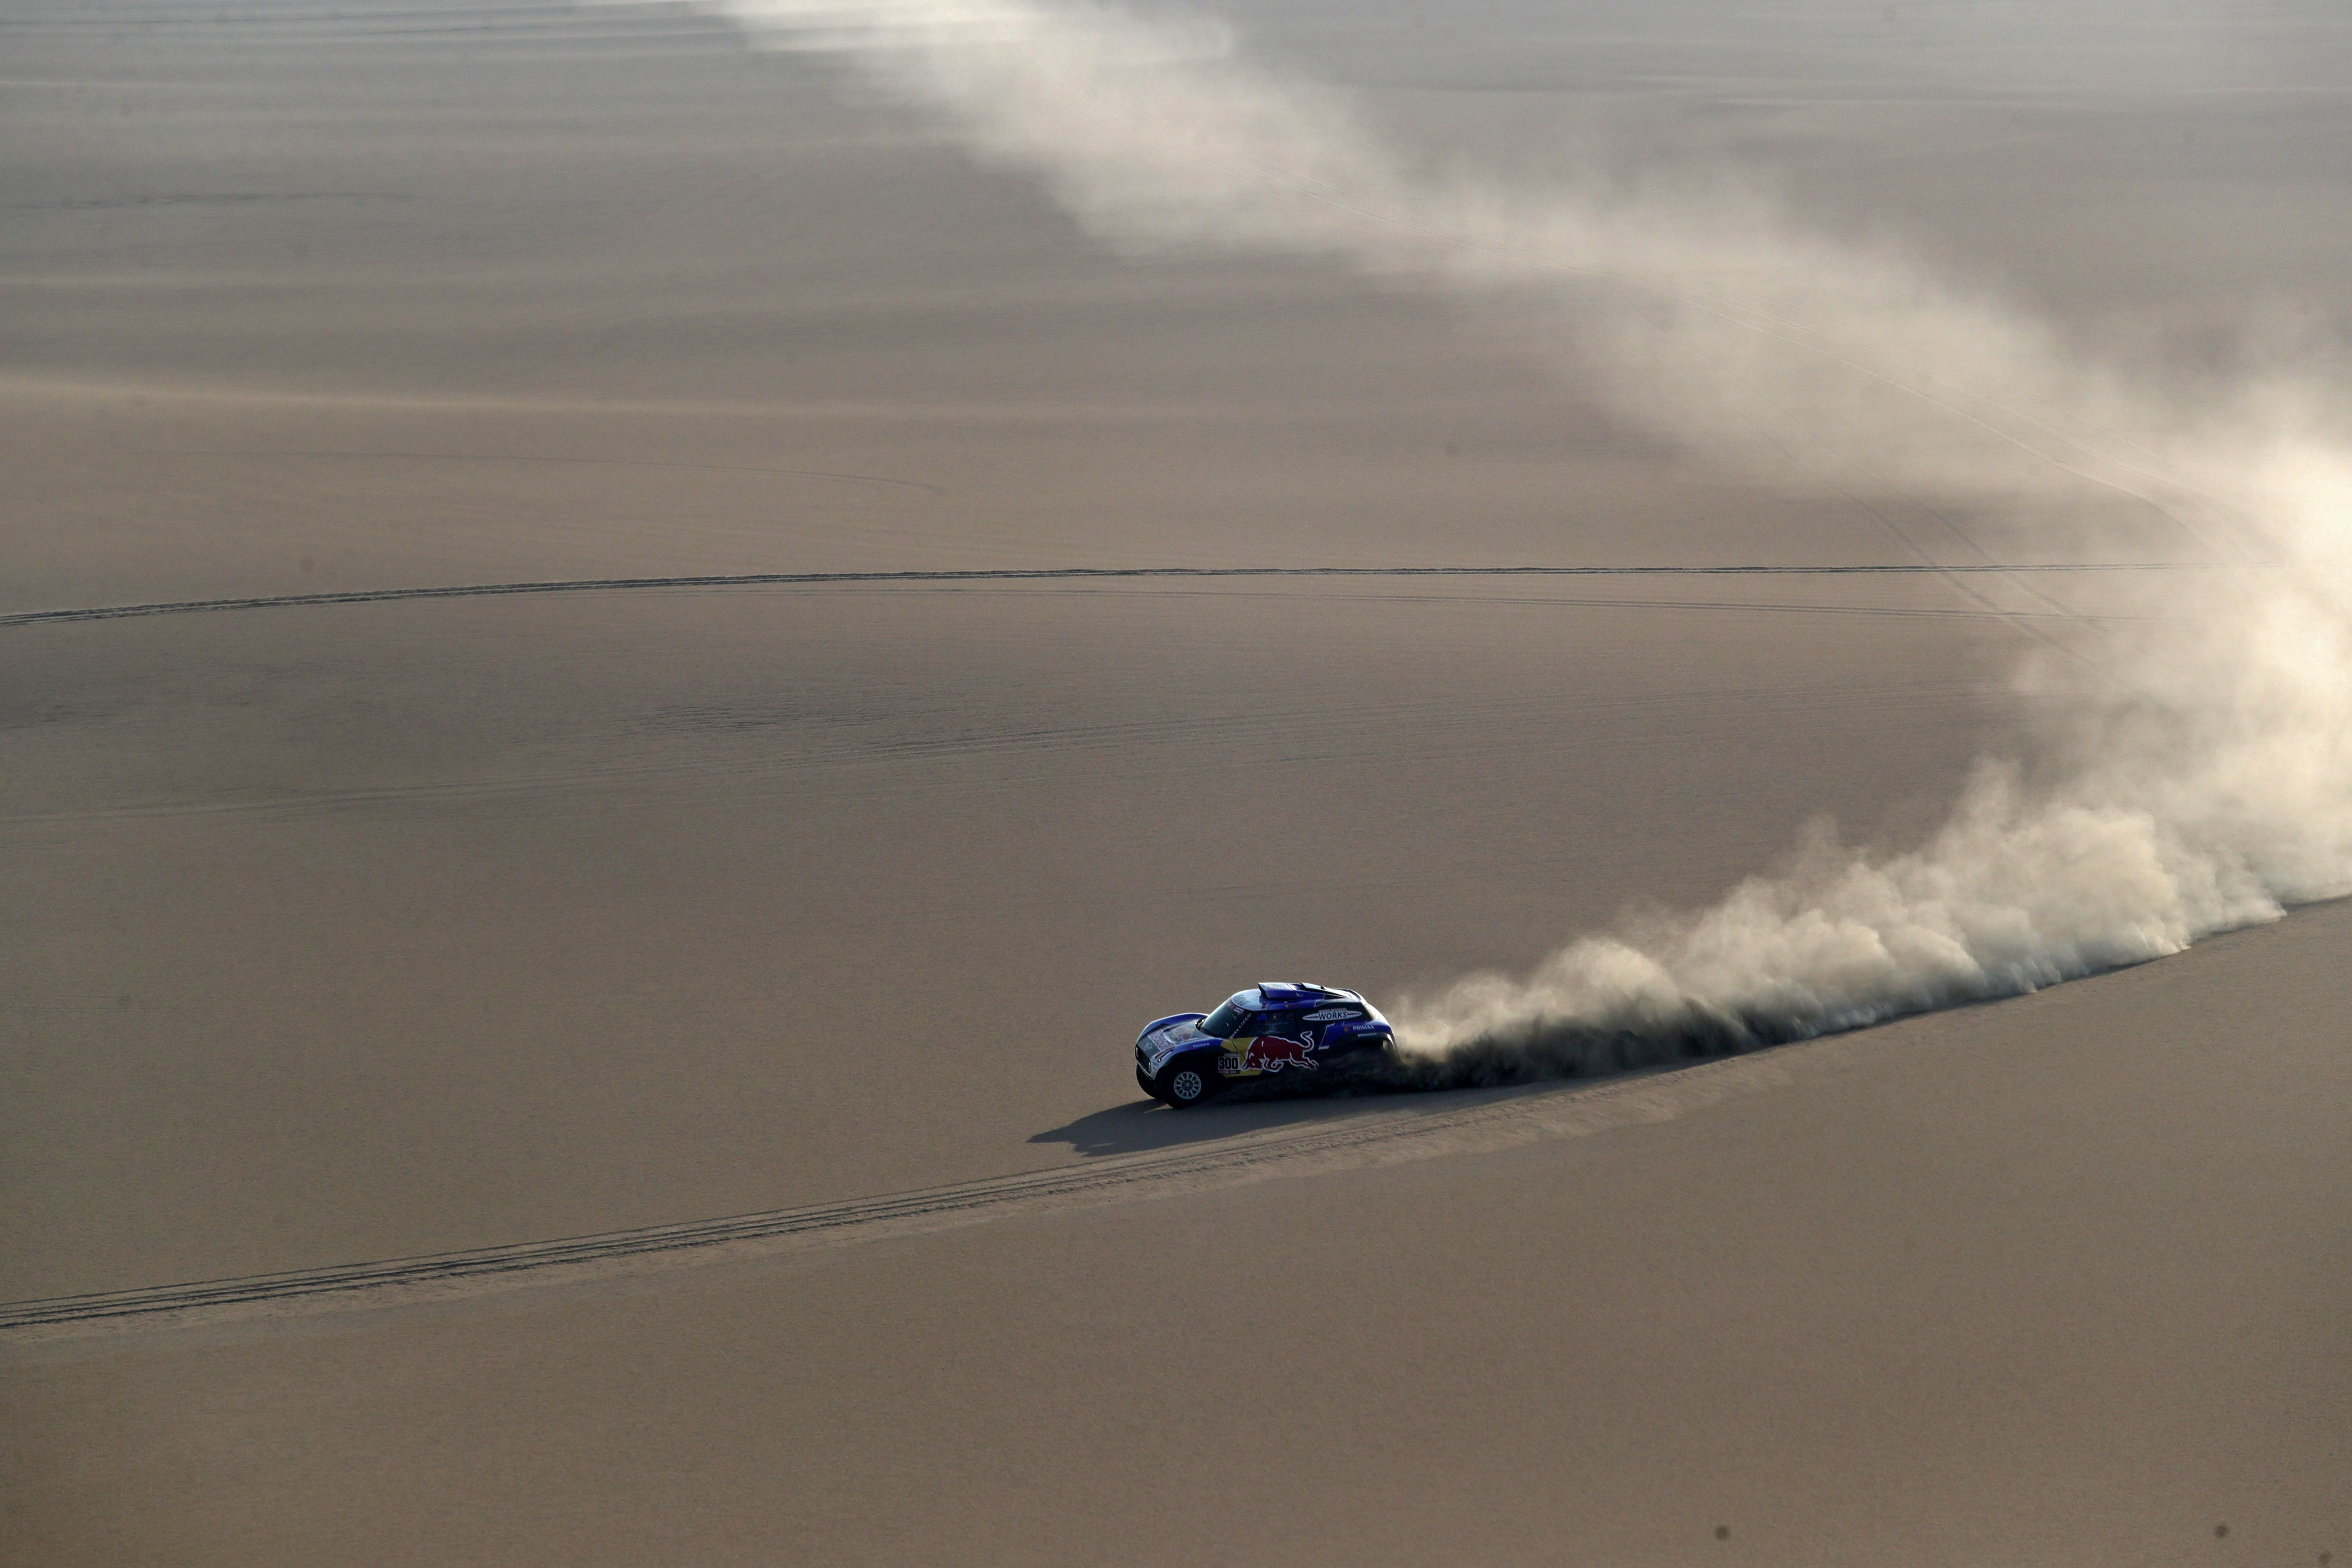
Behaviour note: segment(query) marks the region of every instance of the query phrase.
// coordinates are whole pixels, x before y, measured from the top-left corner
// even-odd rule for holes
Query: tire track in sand
[[[732,574],[532,581],[247,596],[0,613],[0,629],[37,625],[77,623],[175,615],[462,598],[728,587],[1087,581],[1264,579],[1855,577],[2043,573],[2128,573],[2210,569],[2209,563],[2097,563],[1942,566],[1924,564],[1842,565],[1683,565],[1504,566],[1086,567]]]
[[[820,1248],[936,1232],[1035,1214],[1207,1192],[1263,1181],[1502,1150],[1541,1139],[1580,1136],[1626,1125],[1668,1121],[1706,1106],[1789,1084],[1799,1068],[1837,1060],[1846,1047],[1831,1039],[1612,1079],[1360,1101],[1361,1110],[1177,1149],[1101,1158],[1077,1165],[848,1201],[483,1248],[0,1304],[0,1348],[122,1332],[427,1303],[509,1289],[577,1284],[657,1271],[762,1260]]]

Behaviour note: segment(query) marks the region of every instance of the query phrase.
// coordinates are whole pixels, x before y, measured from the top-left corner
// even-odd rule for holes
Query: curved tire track
[[[459,462],[556,466],[572,465],[778,476],[909,489],[944,497],[945,487],[929,482],[889,476],[833,470],[556,455],[375,450],[209,450],[194,452],[164,452],[156,456],[267,459]]]
[[[928,1233],[1021,1215],[1205,1191],[1267,1179],[1497,1150],[1542,1138],[1577,1136],[1632,1123],[1667,1121],[1696,1108],[1786,1084],[1802,1059],[1843,1048],[1832,1039],[1601,1082],[1555,1083],[1476,1093],[1475,1103],[1380,1110],[1227,1138],[1211,1145],[1105,1158],[1084,1164],[849,1201],[499,1247],[0,1304],[0,1337],[20,1342],[238,1319],[406,1304],[520,1287],[566,1284],[656,1269],[752,1260],[814,1248]]]
[[[723,587],[1120,580],[1313,579],[1929,576],[1974,574],[2143,572],[2206,569],[2203,563],[1997,564],[1949,566],[1924,564],[1836,565],[1282,567],[1178,567],[985,569],[730,574],[533,581],[247,596],[0,613],[0,628],[192,614],[461,598]]]

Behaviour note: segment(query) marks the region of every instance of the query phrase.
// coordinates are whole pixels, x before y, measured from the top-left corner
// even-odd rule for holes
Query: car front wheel
[[[1209,1058],[1204,1054],[1180,1057],[1167,1065],[1153,1082],[1152,1092],[1171,1109],[1181,1110],[1196,1106],[1213,1097],[1222,1086]]]

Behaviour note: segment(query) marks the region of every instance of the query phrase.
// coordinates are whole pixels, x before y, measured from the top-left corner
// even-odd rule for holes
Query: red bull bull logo
[[[1295,1067],[1311,1070],[1319,1070],[1318,1064],[1311,1059],[1307,1045],[1303,1041],[1270,1037],[1251,1039],[1247,1051],[1243,1056],[1239,1069],[1242,1073],[1277,1072],[1287,1067]]]

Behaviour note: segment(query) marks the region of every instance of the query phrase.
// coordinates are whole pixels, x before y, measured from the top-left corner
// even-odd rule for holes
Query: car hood
[[[1206,1045],[1214,1045],[1222,1048],[1226,1042],[1202,1032],[1198,1026],[1202,1015],[1194,1015],[1164,1020],[1147,1028],[1138,1039],[1136,1050],[1150,1072],[1156,1073],[1169,1059],[1181,1051]]]

